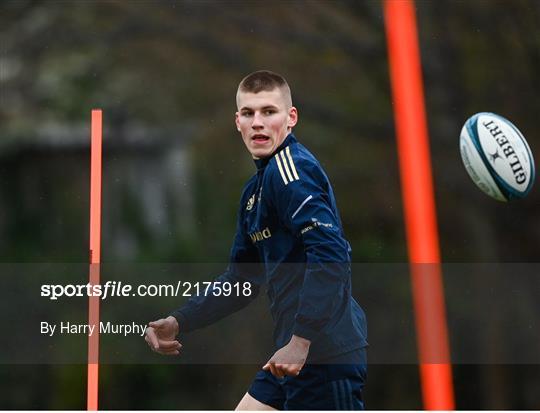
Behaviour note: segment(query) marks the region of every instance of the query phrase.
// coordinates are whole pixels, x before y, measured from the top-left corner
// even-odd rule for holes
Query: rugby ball
[[[522,134],[510,121],[499,115],[487,112],[482,112],[474,115],[465,122],[460,135],[460,149],[462,160],[469,175],[477,186],[488,195],[500,201],[524,198],[530,191],[535,177],[535,170],[533,157],[527,142]]]

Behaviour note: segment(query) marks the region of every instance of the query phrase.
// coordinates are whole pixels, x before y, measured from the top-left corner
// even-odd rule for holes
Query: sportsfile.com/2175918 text
[[[135,286],[118,281],[108,281],[103,284],[50,284],[41,285],[41,296],[53,300],[66,297],[98,297],[103,300],[110,297],[161,297],[182,296],[187,297],[203,295],[226,296],[236,295],[237,296],[250,296],[252,293],[252,287],[250,282],[223,282],[215,281],[193,282],[179,280],[176,284],[140,284]]]

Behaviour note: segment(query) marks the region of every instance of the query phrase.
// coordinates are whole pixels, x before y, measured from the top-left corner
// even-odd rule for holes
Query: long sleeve
[[[292,156],[287,159],[277,159],[277,168],[274,168],[270,177],[275,206],[281,221],[293,235],[301,239],[306,257],[306,267],[293,329],[293,334],[306,338],[313,341],[325,328],[330,320],[343,310],[350,287],[350,247],[343,234],[332,190],[329,181],[318,163],[314,160],[296,159]],[[287,175],[287,168],[291,173]]]
[[[229,296],[219,295],[214,295],[214,285],[208,290],[207,294],[193,297],[183,306],[170,314],[178,320],[181,332],[187,332],[207,326],[247,306],[258,294],[264,278],[257,253],[251,242],[242,229],[242,218],[243,208],[239,210],[237,228],[230,255],[230,262],[226,271],[213,281],[219,283],[227,282],[232,284],[240,283],[240,294],[233,293]],[[248,281],[251,285],[251,294],[244,296],[242,285]]]

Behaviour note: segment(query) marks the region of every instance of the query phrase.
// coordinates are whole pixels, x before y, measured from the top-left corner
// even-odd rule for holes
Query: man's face
[[[276,88],[271,91],[262,91],[258,93],[242,92],[240,91],[237,96],[238,111],[235,115],[235,120],[238,131],[240,131],[244,142],[248,150],[255,159],[264,158],[270,156],[283,141],[291,130],[296,125],[298,117],[296,107],[289,107],[283,94],[279,88]]]

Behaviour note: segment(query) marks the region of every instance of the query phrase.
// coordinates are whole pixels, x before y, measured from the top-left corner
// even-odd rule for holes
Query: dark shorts
[[[341,355],[317,364],[306,364],[297,377],[286,377],[282,379],[278,379],[269,372],[262,370],[257,373],[248,393],[257,400],[279,410],[364,410],[362,391],[366,380],[367,372],[366,353],[365,349],[360,349],[345,355]],[[349,364],[351,360],[354,364]]]

